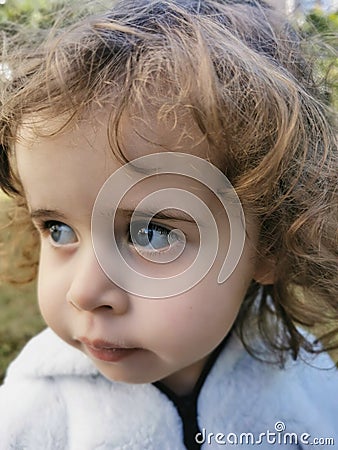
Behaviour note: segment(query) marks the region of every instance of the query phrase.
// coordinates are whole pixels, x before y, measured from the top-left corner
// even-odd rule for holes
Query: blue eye
[[[167,228],[151,222],[147,225],[142,222],[133,222],[130,227],[130,231],[129,242],[133,243],[139,247],[143,250],[162,250],[170,247],[171,243],[169,240],[169,235],[171,230]]]
[[[49,232],[51,238],[54,243],[60,245],[68,245],[77,242],[77,238],[75,233],[72,228],[65,224],[60,222],[53,221],[49,221],[45,223],[45,227]]]

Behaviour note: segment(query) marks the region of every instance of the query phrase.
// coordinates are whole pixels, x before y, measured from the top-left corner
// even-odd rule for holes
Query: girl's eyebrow
[[[52,217],[57,219],[64,220],[66,219],[66,216],[61,212],[57,210],[48,209],[42,208],[38,208],[40,209],[35,209],[30,212],[30,216],[32,220],[34,220],[48,217]]]
[[[188,214],[181,210],[177,209],[171,209],[169,208],[162,211],[156,212],[150,210],[136,211],[133,209],[125,209],[119,208],[117,212],[130,218],[134,213],[137,218],[142,218],[149,219],[149,218],[162,220],[181,221],[193,223],[197,222]]]
[[[117,212],[129,218],[135,213],[136,217],[141,218],[149,219],[149,217],[160,220],[183,221],[193,223],[196,221],[189,215],[183,211],[176,209],[166,209],[162,211],[155,213],[150,210],[146,211],[136,211],[136,213],[134,209],[125,209],[119,208]],[[66,220],[67,218],[65,214],[58,210],[42,208],[38,208],[31,211],[30,216],[32,220],[35,220],[48,217],[52,217],[59,220]],[[113,214],[110,212],[107,214],[102,214],[111,216]]]

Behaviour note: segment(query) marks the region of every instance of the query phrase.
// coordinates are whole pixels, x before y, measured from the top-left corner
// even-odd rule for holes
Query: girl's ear
[[[256,267],[253,278],[256,282],[262,285],[270,285],[274,284],[275,278],[275,273],[276,265],[274,259],[265,257],[262,257],[257,259]]]

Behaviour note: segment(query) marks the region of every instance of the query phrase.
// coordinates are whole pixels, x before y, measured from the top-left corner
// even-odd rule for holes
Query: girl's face
[[[151,279],[167,273],[171,275],[181,272],[193,261],[198,252],[200,243],[197,226],[185,214],[166,214],[155,216],[145,231],[143,223],[135,224],[137,240],[133,243],[129,234],[130,213],[144,197],[163,188],[176,187],[192,193],[208,206],[216,222],[219,233],[219,249],[215,262],[205,277],[188,291],[169,298],[151,299],[132,294],[121,288],[107,277],[97,259],[93,248],[91,232],[91,216],[95,200],[103,183],[122,165],[110,150],[105,123],[97,118],[90,123],[80,122],[75,128],[52,137],[36,137],[29,127],[21,129],[21,137],[16,148],[17,165],[33,220],[41,235],[41,253],[38,284],[39,305],[45,321],[61,338],[87,355],[103,375],[112,380],[134,383],[146,383],[161,380],[178,394],[188,393],[193,388],[208,356],[228,333],[234,322],[251,280],[257,276],[261,277],[265,269],[257,260],[254,248],[257,238],[258,228],[247,218],[246,240],[238,266],[223,284],[216,283],[229,243],[229,228],[226,212],[221,209],[219,200],[203,185],[181,176],[163,175],[150,177],[126,194],[116,214],[114,229],[116,239],[121,245],[130,264]],[[149,126],[140,120],[124,119],[121,126],[124,155],[130,160],[152,153],[176,150],[206,158],[208,145],[190,123],[175,127],[152,120]],[[179,229],[186,239],[184,250],[179,257],[165,265],[155,259],[169,251],[168,236],[171,229]],[[149,246],[144,243],[145,235],[151,240],[153,246],[149,260]],[[112,211],[106,211],[106,219],[111,221]]]

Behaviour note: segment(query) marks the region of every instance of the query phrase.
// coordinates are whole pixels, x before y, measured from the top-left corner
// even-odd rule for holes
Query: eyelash
[[[42,220],[40,221],[36,221],[35,225],[40,232],[43,237],[47,237],[48,238],[53,242],[53,246],[56,247],[62,247],[70,245],[76,243],[78,239],[75,232],[71,227],[64,223],[59,221],[51,220]],[[63,226],[70,230],[74,237],[74,241],[73,242],[63,243],[59,243],[55,240],[53,239],[52,235],[53,231],[55,232],[58,230],[52,230],[53,227],[59,227],[59,232]]]
[[[60,226],[64,225],[70,227],[66,224],[62,222],[53,220],[43,220],[39,221],[36,221],[35,225],[44,237],[51,238],[51,231],[52,227],[56,225]],[[134,226],[138,229],[146,228],[151,229],[156,232],[160,232],[161,235],[169,235],[172,228],[167,227],[151,221],[147,223],[141,221],[139,222],[134,222]],[[138,252],[146,254],[151,257],[155,256],[168,251],[168,247],[160,248],[153,250],[148,249],[144,250],[140,244],[138,247]],[[129,246],[136,247],[131,238],[130,227],[130,222],[126,229],[126,234]],[[53,246],[58,246],[57,243],[53,241]],[[66,245],[58,245],[61,247]]]
[[[52,220],[37,220],[39,221],[35,221],[35,225],[38,230],[43,234],[46,234],[47,230],[49,232],[52,226],[55,225],[63,225],[63,222]]]

